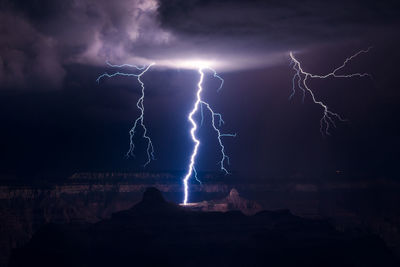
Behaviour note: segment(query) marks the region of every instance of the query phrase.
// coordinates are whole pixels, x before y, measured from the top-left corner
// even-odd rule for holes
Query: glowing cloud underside
[[[320,128],[321,134],[330,135],[329,130],[331,126],[336,127],[335,121],[346,121],[338,113],[332,112],[328,106],[323,102],[317,99],[313,91],[307,84],[308,79],[325,79],[330,77],[337,78],[371,77],[369,74],[365,73],[338,74],[338,72],[345,68],[346,64],[353,59],[363,53],[368,53],[372,47],[365,50],[361,50],[350,57],[346,58],[342,65],[336,68],[331,72],[324,75],[320,75],[312,74],[303,70],[301,64],[294,56],[290,51],[291,63],[295,72],[292,81],[292,93],[289,98],[290,100],[296,93],[296,87],[302,91],[303,98],[303,102],[306,94],[310,95],[313,102],[318,105],[323,109],[323,115],[320,121]]]
[[[203,122],[203,105],[210,112],[211,116],[211,124],[217,135],[217,137],[221,151],[221,159],[219,163],[221,170],[228,174],[228,171],[225,167],[225,163],[229,163],[229,158],[225,152],[225,148],[222,141],[222,137],[233,137],[237,134],[222,134],[219,129],[216,124],[215,120],[216,116],[220,127],[224,122],[220,113],[214,112],[210,105],[201,98],[201,94],[203,90],[204,70],[207,69],[212,71],[214,77],[219,79],[221,82],[220,86],[217,91],[218,91],[222,88],[224,81],[215,71],[209,67],[199,67],[198,71],[200,76],[200,78],[197,86],[198,88],[196,95],[196,100],[191,111],[188,116],[188,119],[192,126],[190,133],[192,139],[194,143],[194,147],[191,155],[187,173],[186,174],[183,180],[184,186],[184,198],[183,203],[185,206],[188,202],[189,194],[189,179],[193,176],[199,181],[197,177],[197,173],[195,168],[195,164],[196,158],[200,144],[200,140],[197,138],[196,133],[198,126],[196,122],[193,117],[200,109],[201,113],[201,125]]]
[[[147,156],[147,160],[143,166],[147,166],[151,161],[155,159],[154,153],[154,149],[152,141],[150,137],[148,136],[147,129],[144,123],[144,116],[145,112],[144,105],[145,90],[145,86],[141,78],[155,63],[152,63],[147,66],[140,67],[135,65],[126,64],[120,65],[113,65],[107,62],[107,65],[113,68],[132,68],[139,72],[138,73],[116,72],[111,74],[105,73],[101,75],[97,78],[97,82],[106,77],[111,78],[117,76],[121,76],[136,77],[138,82],[141,87],[141,96],[137,101],[136,105],[140,112],[138,116],[135,121],[133,126],[129,132],[130,136],[130,143],[128,152],[126,154],[127,157],[134,156],[134,148],[135,150],[134,138],[136,131],[139,126],[143,129],[143,133],[142,138],[146,139],[147,145],[147,150],[146,148]]]

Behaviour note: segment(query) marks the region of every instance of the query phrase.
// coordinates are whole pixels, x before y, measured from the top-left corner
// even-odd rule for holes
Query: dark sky
[[[319,177],[340,170],[351,175],[369,175],[396,179],[400,145],[398,123],[400,115],[398,73],[400,59],[398,29],[400,25],[400,8],[397,1],[313,1],[166,0],[158,2],[154,0],[64,0],[2,1],[0,5],[0,174],[12,175],[101,170],[142,170],[141,166],[145,161],[144,144],[139,138],[136,158],[124,159],[129,143],[129,131],[138,112],[135,105],[140,93],[139,83],[133,78],[117,78],[96,83],[97,76],[107,71],[106,60],[116,63],[147,64],[154,61],[158,65],[142,77],[146,85],[145,120],[154,143],[157,160],[148,166],[147,170],[185,170],[192,147],[188,131],[190,125],[186,118],[193,104],[198,75],[196,70],[182,68],[179,62],[186,59],[211,60],[225,81],[224,89],[217,94],[218,83],[209,72],[206,77],[204,97],[223,115],[226,123],[221,130],[238,133],[238,137],[225,139],[226,149],[231,158],[230,170],[242,176],[262,177],[289,177],[301,174],[307,177]],[[318,126],[323,111],[307,97],[303,105],[300,94],[289,102],[293,73],[288,52],[293,50],[306,71],[323,75],[342,63],[345,58],[371,45],[371,51],[358,57],[347,66],[344,72],[369,72],[373,78],[332,79],[309,81],[317,96],[350,122],[337,124],[331,136],[322,136]],[[217,170],[218,148],[213,132],[206,125],[198,132],[202,139],[197,170]]]

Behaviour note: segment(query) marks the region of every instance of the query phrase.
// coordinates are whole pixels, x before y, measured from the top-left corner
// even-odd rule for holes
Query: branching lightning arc
[[[221,153],[221,159],[218,163],[221,169],[225,174],[229,173],[225,166],[229,163],[229,158],[225,151],[225,147],[222,141],[222,137],[235,137],[237,134],[231,134],[221,133],[219,128],[225,123],[221,114],[214,111],[210,104],[202,99],[203,83],[205,74],[205,70],[212,71],[214,78],[220,79],[220,85],[216,92],[218,92],[223,88],[224,81],[215,70],[207,66],[199,66],[198,71],[200,77],[197,85],[196,98],[192,109],[188,115],[188,120],[192,126],[190,130],[190,135],[194,145],[185,176],[183,177],[184,195],[183,204],[187,205],[189,197],[189,181],[192,176],[201,183],[197,176],[196,166],[196,159],[200,145],[200,141],[196,134],[196,132],[199,127],[194,117],[200,109],[201,115],[201,120],[200,125],[203,125],[204,119],[204,110],[209,111],[211,118],[211,125],[216,133]],[[346,67],[347,63],[363,53],[368,53],[372,47],[365,50],[361,50],[353,55],[345,59],[342,65],[336,68],[330,73],[323,75],[314,74],[304,71],[300,63],[290,51],[291,64],[295,73],[292,80],[292,92],[289,99],[293,98],[296,93],[297,89],[302,90],[303,102],[308,93],[315,105],[319,105],[323,110],[323,114],[320,120],[320,130],[322,134],[330,135],[329,131],[332,126],[336,128],[336,121],[346,121],[339,114],[334,112],[323,102],[317,99],[312,89],[308,86],[307,81],[311,79],[341,78],[364,77],[372,77],[367,73],[337,74]],[[117,76],[125,76],[136,77],[141,87],[141,96],[137,101],[136,105],[140,112],[139,116],[136,119],[133,126],[130,131],[130,142],[129,149],[126,155],[132,157],[135,148],[134,137],[138,126],[143,129],[143,137],[147,143],[147,160],[143,166],[147,166],[154,158],[154,149],[152,141],[147,132],[147,129],[144,123],[144,106],[145,86],[141,78],[155,63],[140,67],[135,65],[126,64],[118,65],[114,65],[107,62],[107,65],[113,68],[134,68],[138,73],[122,72],[118,71],[112,74],[104,73],[97,78],[97,82],[106,77],[111,78]],[[218,126],[216,121],[218,119]]]
[[[137,73],[117,72],[111,74],[105,73],[99,76],[96,81],[99,82],[103,77],[111,78],[117,76],[123,76],[136,77],[141,87],[141,96],[138,100],[136,104],[137,108],[139,109],[140,113],[136,119],[133,126],[129,132],[130,136],[130,143],[128,152],[126,154],[127,157],[134,156],[135,145],[133,140],[138,126],[142,127],[143,131],[142,137],[146,140],[147,144],[147,160],[143,166],[147,166],[151,161],[155,159],[154,153],[154,149],[152,141],[150,137],[148,136],[147,129],[144,123],[144,111],[145,113],[144,104],[145,90],[145,86],[141,78],[155,63],[152,63],[147,66],[140,67],[135,65],[126,64],[120,65],[114,65],[107,62],[107,65],[113,68],[133,68],[140,72]]]
[[[204,70],[208,70],[213,73],[213,77],[220,80],[220,85],[217,90],[218,93],[222,88],[224,83],[223,77],[222,79],[215,70],[207,66],[203,66],[198,69],[200,76],[198,84],[198,89],[196,93],[196,100],[192,109],[188,116],[188,119],[192,126],[190,133],[192,139],[194,143],[194,147],[191,155],[187,173],[183,179],[184,189],[184,199],[183,204],[187,204],[189,193],[189,180],[193,175],[197,181],[201,183],[197,176],[195,165],[197,155],[200,144],[200,140],[197,138],[196,133],[198,126],[194,118],[200,107],[201,113],[201,125],[203,124],[204,118],[204,109],[210,113],[211,117],[211,125],[216,133],[221,153],[221,159],[218,164],[219,164],[220,168],[225,174],[229,173],[226,168],[226,164],[229,164],[229,158],[225,151],[225,147],[222,141],[222,137],[235,137],[237,134],[231,134],[221,133],[220,128],[224,123],[224,121],[221,114],[214,111],[210,105],[202,99],[201,94],[203,90],[202,86],[204,77]],[[152,141],[147,133],[147,129],[144,123],[144,105],[145,87],[141,77],[155,64],[153,63],[147,66],[140,67],[135,65],[126,64],[118,65],[114,65],[107,62],[107,65],[113,68],[134,68],[139,73],[122,72],[118,71],[112,74],[104,73],[97,78],[97,82],[106,77],[111,78],[117,76],[123,76],[136,77],[141,87],[141,95],[136,104],[137,108],[140,110],[140,114],[136,119],[134,125],[130,131],[130,144],[127,156],[132,156],[135,148],[134,140],[133,139],[138,126],[142,127],[143,131],[142,137],[147,140],[147,160],[144,166],[147,166],[154,158],[154,149]],[[219,122],[217,127],[216,118]]]
[[[316,104],[322,107],[323,111],[323,115],[320,121],[320,128],[321,134],[329,135],[330,134],[329,130],[331,126],[336,127],[336,121],[347,121],[337,113],[333,112],[325,103],[317,99],[313,91],[307,84],[307,80],[312,78],[319,79],[325,79],[330,77],[337,78],[367,77],[371,78],[370,74],[366,73],[337,74],[344,68],[345,68],[346,64],[353,59],[363,53],[368,53],[372,47],[370,47],[365,50],[361,50],[353,55],[349,57],[344,61],[342,65],[336,68],[331,72],[327,74],[323,75],[318,75],[314,74],[304,71],[302,67],[300,62],[295,58],[292,52],[290,52],[291,62],[293,66],[295,73],[292,80],[292,92],[289,98],[290,99],[296,94],[296,90],[297,86],[302,92],[303,102],[307,93],[311,96],[312,101]]]
[[[211,124],[217,135],[218,140],[221,151],[221,159],[219,163],[221,170],[227,174],[229,173],[225,166],[225,162],[229,165],[229,157],[226,155],[224,146],[222,140],[223,137],[235,137],[237,134],[223,134],[219,129],[216,124],[215,120],[216,116],[220,127],[224,122],[220,113],[216,113],[209,104],[202,99],[201,95],[203,90],[204,70],[208,69],[212,71],[214,77],[219,79],[221,82],[220,86],[217,91],[218,91],[222,88],[224,81],[217,73],[217,72],[209,67],[202,66],[198,70],[200,77],[199,81],[197,85],[198,89],[196,95],[196,100],[191,111],[188,116],[188,120],[189,120],[192,126],[190,133],[192,139],[194,143],[194,147],[191,155],[189,164],[187,172],[183,180],[184,186],[184,199],[183,203],[185,206],[188,202],[189,191],[189,187],[188,183],[191,176],[193,175],[199,181],[197,177],[197,172],[195,168],[195,164],[196,158],[200,144],[200,140],[197,138],[196,133],[198,126],[193,116],[198,112],[199,108],[201,109],[201,117],[202,115],[201,123],[203,123],[203,105],[210,112],[211,116]]]

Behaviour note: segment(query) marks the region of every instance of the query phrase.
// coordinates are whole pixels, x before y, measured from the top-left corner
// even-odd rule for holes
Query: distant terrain
[[[400,256],[400,213],[398,205],[400,198],[396,192],[400,186],[389,180],[366,180],[349,183],[344,181],[328,181],[319,184],[311,183],[305,179],[281,180],[276,179],[261,183],[252,177],[237,179],[233,176],[216,175],[212,173],[205,173],[200,176],[204,184],[199,184],[194,181],[191,187],[191,202],[196,202],[191,208],[204,211],[225,211],[235,209],[241,204],[243,213],[252,214],[262,208],[268,210],[288,210],[295,215],[307,218],[327,220],[336,230],[343,231],[354,230],[373,233],[381,237],[392,252]],[[146,188],[150,186],[157,187],[168,201],[180,204],[182,196],[181,174],[172,172],[154,173],[118,173],[114,172],[100,173],[75,173],[64,180],[35,179],[35,183],[24,181],[8,181],[0,184],[0,266],[6,266],[12,249],[24,246],[41,227],[48,223],[95,223],[111,217],[113,213],[128,209],[140,201]],[[250,207],[248,213],[245,208]],[[234,187],[236,192],[232,193]]]
[[[337,231],[327,220],[307,219],[293,215],[288,211],[262,211],[248,217],[239,211],[216,212],[194,210],[189,206],[181,206],[165,201],[160,191],[155,188],[147,188],[141,201],[130,209],[114,213],[111,218],[92,224],[85,223],[51,224],[41,228],[25,246],[14,251],[11,257],[10,266],[97,266],[228,266],[342,266],[397,266],[398,262],[382,240],[378,236],[366,233]]]

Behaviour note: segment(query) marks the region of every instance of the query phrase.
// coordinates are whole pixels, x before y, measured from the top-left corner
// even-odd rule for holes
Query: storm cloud
[[[367,39],[376,33],[389,35],[396,31],[399,18],[399,4],[395,1],[361,1],[357,0],[343,1],[272,1],[252,0],[248,1],[230,0],[219,1],[205,0],[119,0],[113,1],[99,0],[47,0],[25,1],[19,0],[11,2],[2,0],[1,4],[0,19],[0,81],[3,88],[16,87],[28,87],[33,84],[52,88],[60,87],[66,74],[66,66],[73,64],[81,64],[91,66],[101,66],[107,60],[118,63],[128,63],[145,64],[154,61],[165,67],[173,67],[176,61],[182,59],[203,59],[221,62],[218,70],[243,69],[270,65],[284,58],[289,50],[303,50],[311,46],[354,39]]]
[[[2,3],[0,37],[0,75],[3,85],[21,85],[27,80],[32,81],[31,77],[39,80],[41,76],[54,81],[56,83],[61,81],[65,73],[65,65],[78,63],[88,65],[104,64],[105,60],[119,61],[124,60],[133,60],[141,54],[135,52],[135,46],[159,45],[168,41],[170,35],[160,29],[155,18],[158,4],[154,1],[131,1],[125,0],[107,1],[84,0],[80,1],[66,0],[68,1],[16,1],[12,3],[6,2]]]

